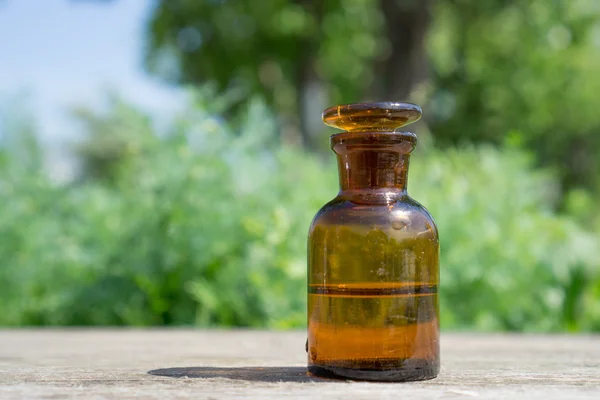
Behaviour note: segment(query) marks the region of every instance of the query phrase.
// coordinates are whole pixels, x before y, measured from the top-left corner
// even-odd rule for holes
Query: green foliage
[[[197,83],[216,82],[220,91],[233,87],[241,89],[240,100],[253,94],[263,95],[277,112],[301,127],[301,131],[311,130],[301,124],[317,113],[303,109],[308,103],[329,105],[354,101],[390,93],[376,89],[409,75],[415,84],[426,69],[425,84],[415,88],[412,97],[424,105],[425,115],[439,144],[458,144],[474,142],[504,143],[507,134],[534,153],[537,161],[556,170],[562,185],[569,189],[576,187],[600,188],[598,175],[600,144],[597,94],[600,90],[600,7],[595,0],[460,0],[419,1],[365,0],[262,0],[198,1],[161,1],[150,18],[147,65],[150,71],[177,82]],[[421,13],[431,18],[407,18],[406,9],[427,8]],[[427,60],[412,65],[416,53],[427,53]],[[422,44],[415,32],[427,30],[429,39]],[[412,24],[421,25],[405,30],[395,28]],[[393,58],[407,50],[406,59]],[[393,92],[393,96],[406,96],[409,91],[405,92]],[[377,100],[405,100],[401,98],[381,98]],[[310,136],[303,141],[310,146]]]
[[[148,42],[145,65],[149,71],[171,82],[199,85],[214,84],[220,93],[227,91],[236,93],[237,101],[230,103],[235,112],[247,98],[258,94],[275,110],[281,127],[287,127],[294,141],[303,141],[308,148],[316,147],[310,133],[323,127],[314,117],[329,104],[323,97],[338,102],[359,98],[368,88],[373,79],[371,64],[386,51],[382,38],[383,18],[375,0],[260,0],[195,1],[170,0],[158,2],[148,24]],[[307,110],[316,101],[319,105],[316,112]],[[307,126],[309,120],[316,122],[317,128]]]
[[[147,62],[149,69],[168,79],[196,83],[217,82],[221,90],[235,86],[264,95],[282,111],[294,111],[298,81],[304,82],[302,78],[305,69],[317,68],[321,76],[331,83],[334,97],[350,98],[358,95],[357,90],[366,89],[361,83],[369,73],[367,63],[376,56],[379,44],[377,38],[382,27],[382,18],[374,0],[324,0],[303,2],[280,0],[264,0],[259,3],[251,0],[206,1],[194,2],[178,0],[160,2],[153,14],[149,29],[149,50]]]
[[[411,194],[426,205],[436,219],[441,239],[441,267],[442,323],[445,328],[474,328],[480,330],[532,330],[540,331],[598,329],[598,298],[593,294],[600,279],[599,238],[583,230],[567,217],[553,214],[553,199],[556,195],[555,185],[547,174],[531,169],[531,158],[517,149],[497,150],[491,147],[431,150],[426,154],[416,154],[411,170]]]
[[[150,142],[154,142],[158,139],[153,135],[150,119],[122,101],[114,95],[112,101],[112,108],[107,115],[98,114],[86,108],[75,108],[72,113],[81,123],[84,131],[88,133],[88,137],[74,148],[75,153],[82,162],[81,175],[89,179],[112,181],[118,177],[120,166],[132,158],[137,157],[139,152],[144,150]]]
[[[0,257],[5,264],[0,273],[0,323],[4,325],[55,324],[77,325],[98,324],[154,325],[167,324],[184,324],[244,326],[298,326],[304,322],[305,240],[307,225],[324,195],[318,192],[333,185],[323,185],[321,164],[304,153],[277,146],[265,149],[264,144],[272,141],[272,124],[264,106],[253,102],[244,125],[246,130],[235,136],[216,118],[199,109],[190,111],[171,134],[161,140],[150,131],[141,129],[128,137],[140,139],[130,143],[139,150],[123,161],[110,183],[105,180],[84,182],[76,186],[57,187],[37,174],[32,174],[35,182],[1,180],[0,194],[5,200],[0,206]],[[141,116],[129,113],[131,121],[123,121],[123,106],[117,104],[113,113],[94,126],[106,127],[105,121],[121,121],[117,126],[135,127]],[[102,132],[115,132],[113,127]]]
[[[600,121],[597,117],[600,61],[600,7],[598,2],[586,0],[521,0],[517,1],[439,1],[433,8],[434,21],[430,31],[429,49],[432,71],[431,91],[427,107],[438,142],[453,143],[485,141],[503,143],[508,132],[534,152],[537,158],[545,164],[557,167],[562,183],[569,187],[577,186],[592,187],[598,183],[600,140],[597,132],[600,128]]]
[[[167,134],[158,135],[144,123],[145,116],[120,102],[106,115],[93,115],[93,136],[116,131],[109,124],[136,130],[127,134],[134,151],[111,170],[111,179],[92,179],[65,186],[51,182],[40,169],[30,168],[16,179],[11,172],[20,161],[4,150],[4,162],[0,168],[0,260],[0,325],[167,325],[299,327],[305,323],[305,252],[307,228],[317,209],[335,195],[337,183],[334,162],[324,163],[311,154],[276,143],[273,120],[261,102],[251,102],[241,131],[235,133],[198,99]],[[442,326],[447,329],[572,330],[600,330],[600,277],[598,240],[566,217],[553,214],[552,178],[531,168],[531,160],[519,149],[497,150],[486,146],[442,151],[434,148],[418,149],[411,165],[411,194],[428,207],[438,222],[441,240],[442,300]]]

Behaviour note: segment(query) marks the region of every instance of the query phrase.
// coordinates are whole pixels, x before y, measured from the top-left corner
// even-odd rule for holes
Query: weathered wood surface
[[[307,377],[303,368],[305,361],[304,332],[165,330],[101,330],[0,330],[0,399],[144,399],[247,399],[312,398],[344,399],[348,398],[461,399],[477,398],[502,399],[600,399],[600,336],[551,336],[447,334],[442,337],[442,372],[439,378],[431,381],[411,383],[377,383],[332,381]],[[155,376],[147,371],[175,367],[168,372],[183,377]]]

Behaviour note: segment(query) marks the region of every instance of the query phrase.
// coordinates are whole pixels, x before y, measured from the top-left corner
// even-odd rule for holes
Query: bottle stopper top
[[[422,115],[422,110],[418,105],[410,103],[394,102],[373,102],[369,103],[358,103],[345,105],[341,105],[328,108],[322,113],[322,120],[326,125],[349,132],[392,132],[403,126],[407,125],[420,119]]]

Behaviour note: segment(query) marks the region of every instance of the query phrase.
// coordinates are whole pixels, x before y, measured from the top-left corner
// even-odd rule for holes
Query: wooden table
[[[122,330],[95,329],[87,330],[0,330],[0,399],[127,399],[131,398],[166,399],[214,399],[345,398],[446,399],[491,398],[496,399],[600,399],[600,336],[574,336],[445,334],[442,338],[442,372],[439,378],[431,381],[411,383],[378,383],[323,380],[305,376],[305,332],[173,330]],[[148,371],[163,369],[155,373],[167,376],[153,375]]]

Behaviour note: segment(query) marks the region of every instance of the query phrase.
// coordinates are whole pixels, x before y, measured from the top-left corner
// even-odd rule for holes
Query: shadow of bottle
[[[333,380],[319,378],[308,374],[306,367],[233,367],[229,368],[223,367],[177,367],[173,368],[165,368],[148,371],[149,375],[162,376],[176,378],[223,378],[259,382],[333,382]]]

